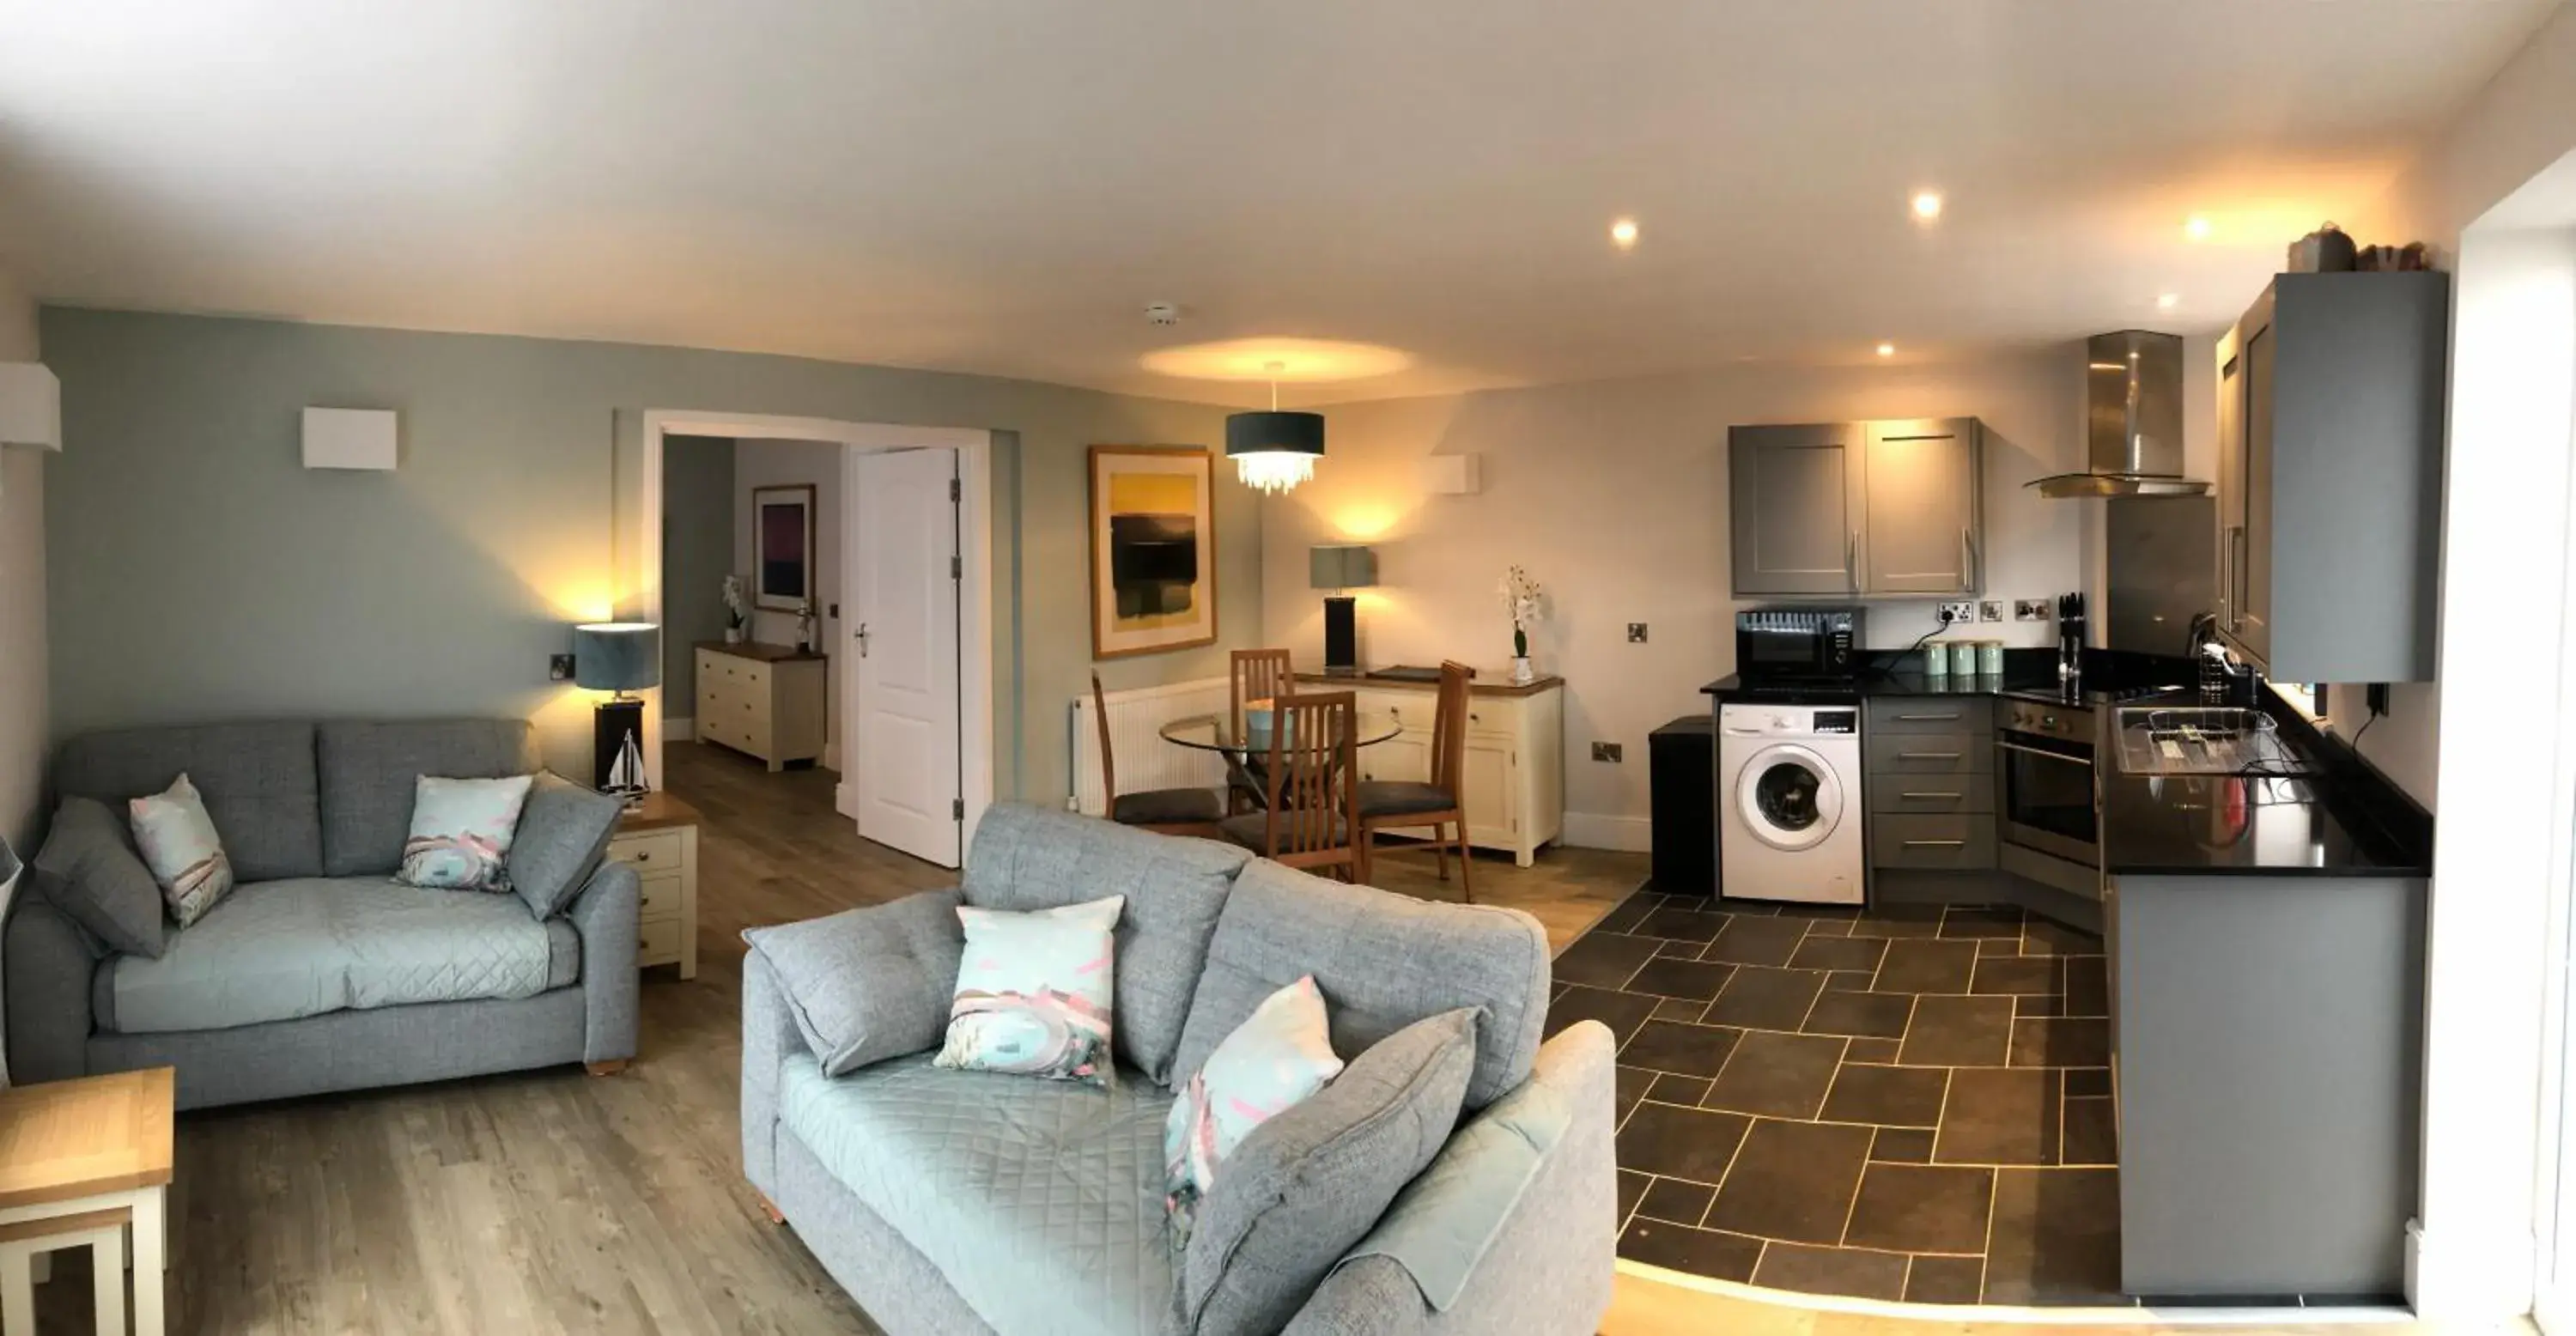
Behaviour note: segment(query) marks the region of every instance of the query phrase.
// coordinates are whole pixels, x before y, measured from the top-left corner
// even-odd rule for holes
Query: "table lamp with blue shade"
[[[1376,554],[1366,545],[1318,545],[1310,548],[1310,588],[1334,591],[1324,600],[1325,630],[1324,664],[1326,672],[1351,672],[1357,669],[1355,598],[1345,591],[1377,585]]]
[[[594,789],[637,803],[648,789],[643,761],[643,701],[627,693],[659,686],[661,659],[660,628],[653,623],[611,622],[575,626],[575,684],[584,689],[610,691],[613,697],[594,706]]]

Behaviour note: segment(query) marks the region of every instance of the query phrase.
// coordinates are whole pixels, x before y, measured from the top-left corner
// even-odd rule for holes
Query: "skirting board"
[[[1647,817],[1569,812],[1564,813],[1560,843],[1573,847],[1635,852],[1651,852],[1651,819]]]
[[[664,737],[665,741],[694,741],[694,720],[688,717],[666,717],[663,722]]]

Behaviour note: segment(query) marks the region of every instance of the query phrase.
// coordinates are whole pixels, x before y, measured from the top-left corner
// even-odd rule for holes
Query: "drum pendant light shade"
[[[1301,482],[1312,480],[1314,461],[1325,453],[1324,419],[1319,413],[1272,410],[1232,414],[1226,422],[1226,455],[1237,463],[1239,481],[1267,493],[1285,492]]]

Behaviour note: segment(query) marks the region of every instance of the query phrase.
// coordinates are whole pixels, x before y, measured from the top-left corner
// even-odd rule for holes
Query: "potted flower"
[[[728,622],[724,633],[726,644],[740,644],[746,639],[749,611],[743,578],[738,575],[727,575],[723,580],[722,597],[728,611]]]
[[[1529,656],[1527,626],[1541,619],[1543,592],[1540,585],[1529,577],[1521,566],[1515,564],[1508,568],[1498,590],[1513,624],[1512,682],[1525,685],[1536,677]]]

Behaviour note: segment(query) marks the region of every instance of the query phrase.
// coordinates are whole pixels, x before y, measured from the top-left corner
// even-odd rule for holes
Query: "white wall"
[[[1750,365],[1706,373],[1340,405],[1326,409],[1330,447],[1314,481],[1264,505],[1264,640],[1320,661],[1321,594],[1307,587],[1307,547],[1322,542],[1366,542],[1378,550],[1381,584],[1360,601],[1361,659],[1372,664],[1435,662],[1444,657],[1497,668],[1510,656],[1510,632],[1494,590],[1505,566],[1518,562],[1545,586],[1551,611],[1531,637],[1538,668],[1567,678],[1567,804],[1572,817],[1641,818],[1649,812],[1645,734],[1670,718],[1708,708],[1699,687],[1734,670],[1725,440],[1729,424],[1976,415],[1988,425],[1985,489],[1988,597],[2038,599],[2085,586],[2085,503],[2047,500],[2022,484],[2081,464],[2082,346],[2072,343],[1969,365],[1790,368]],[[1430,496],[1420,488],[1416,460],[1434,453],[1480,454],[1484,489],[1475,496]],[[1931,600],[1872,605],[1868,643],[1901,648],[1934,625]],[[2054,643],[2054,624],[2002,622],[1974,633],[2028,646]],[[1590,762],[1592,740],[1624,743],[1624,764]],[[1625,641],[1630,621],[1649,623],[1648,644]]]
[[[34,856],[29,844],[41,819],[42,785],[48,741],[47,616],[44,528],[44,455],[27,449],[0,449],[0,833],[20,846],[22,857]],[[0,361],[34,361],[39,355],[36,306],[5,270],[0,270]]]
[[[816,565],[814,578],[819,647],[837,658],[845,641],[841,619],[832,613],[840,599],[842,515],[841,479],[842,447],[834,443],[786,440],[739,440],[734,444],[735,570],[743,575],[748,589],[754,586],[756,530],[753,496],[758,488],[807,484],[815,487]],[[766,643],[794,644],[797,618],[792,613],[754,611],[750,637]],[[842,705],[840,673],[837,661],[827,675],[829,700],[826,765],[836,769]]]

